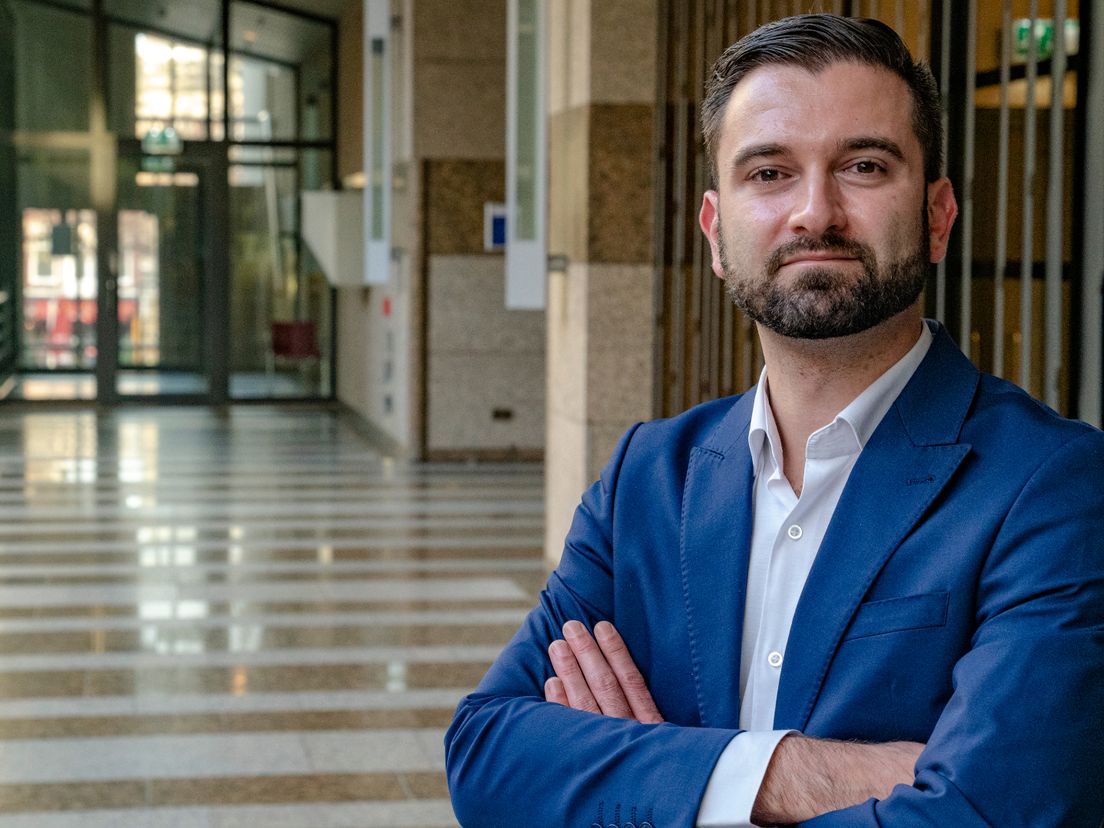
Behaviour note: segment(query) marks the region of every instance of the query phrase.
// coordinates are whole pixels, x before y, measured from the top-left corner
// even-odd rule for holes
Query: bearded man
[[[1009,383],[978,373],[939,324],[921,319],[918,298],[931,263],[943,258],[957,209],[950,181],[942,176],[940,106],[930,70],[913,60],[896,34],[879,22],[809,14],[765,26],[730,47],[715,65],[702,115],[716,188],[704,193],[700,217],[714,267],[735,303],[756,322],[766,366],[754,390],[629,430],[576,512],[561,561],[534,610],[474,693],[462,701],[445,740],[454,808],[465,826],[744,826],[751,825],[1099,828],[1104,809],[1104,435],[1082,423],[1064,420]]]

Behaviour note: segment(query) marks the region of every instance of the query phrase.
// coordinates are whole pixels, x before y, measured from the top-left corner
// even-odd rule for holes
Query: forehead
[[[858,63],[836,62],[815,73],[794,65],[766,65],[751,71],[735,87],[724,111],[718,145],[721,159],[750,143],[775,143],[794,148],[812,148],[822,145],[838,146],[841,140],[858,135],[877,134],[897,141],[909,156],[919,157],[921,151],[912,127],[912,95],[905,81],[889,70]]]

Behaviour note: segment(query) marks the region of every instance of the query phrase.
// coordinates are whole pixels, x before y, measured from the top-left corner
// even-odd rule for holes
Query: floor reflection
[[[0,821],[16,813],[45,828],[95,812],[121,826],[155,825],[174,804],[194,804],[212,824],[235,819],[235,810],[262,802],[309,808],[302,824],[329,824],[338,819],[335,802],[390,806],[401,796],[411,825],[451,825],[442,775],[441,735],[458,697],[470,689],[520,622],[542,582],[542,473],[537,465],[415,465],[383,456],[333,411],[263,407],[217,413],[198,408],[120,409],[113,412],[25,412],[0,420],[0,703],[0,737],[6,741],[0,777]],[[362,825],[390,825],[385,817],[366,817]]]

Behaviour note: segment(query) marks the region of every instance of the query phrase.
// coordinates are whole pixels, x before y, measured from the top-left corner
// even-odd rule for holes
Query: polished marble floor
[[[541,584],[542,476],[539,466],[412,464],[384,457],[338,413],[314,408],[248,407],[220,413],[200,408],[121,408],[111,412],[0,410],[0,828],[316,826],[455,826],[444,781],[442,735],[457,699],[471,688],[523,617]]]
[[[0,393],[0,398],[16,401],[94,401],[97,396],[96,378],[93,372],[58,373],[42,372],[24,372],[13,377],[10,388]],[[229,379],[229,395],[231,400],[284,399],[310,398],[319,396],[317,383],[294,369],[268,372],[234,372]],[[185,372],[136,370],[121,370],[115,380],[118,395],[135,397],[174,396],[203,396],[209,392],[208,380],[200,374]]]

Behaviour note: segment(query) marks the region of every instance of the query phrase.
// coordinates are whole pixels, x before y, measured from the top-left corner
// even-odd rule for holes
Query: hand
[[[568,621],[563,628],[564,640],[553,641],[548,651],[556,675],[545,683],[545,700],[576,709],[618,718],[635,719],[642,723],[659,723],[663,721],[651,695],[623,640],[611,623],[603,621],[594,626],[596,641],[579,621]]]

